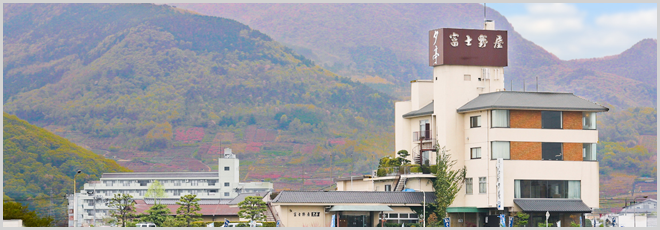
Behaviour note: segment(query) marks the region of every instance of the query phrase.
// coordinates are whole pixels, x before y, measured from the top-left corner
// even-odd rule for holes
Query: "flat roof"
[[[134,172],[130,173],[103,173],[101,180],[108,179],[170,179],[177,179],[182,178],[186,179],[211,178],[218,178],[219,176],[218,172]]]
[[[530,92],[508,91],[501,91],[499,92],[494,92],[481,94],[476,98],[470,101],[461,107],[457,109],[457,113],[463,113],[480,110],[503,109],[536,110],[573,111],[581,111],[604,112],[610,109],[579,97],[571,93],[545,92]]]
[[[424,201],[424,192],[396,192],[374,191],[281,191],[279,195],[273,200],[273,203],[371,203],[394,204],[422,204]],[[429,203],[433,202],[436,198],[434,192],[426,192],[426,202]]]

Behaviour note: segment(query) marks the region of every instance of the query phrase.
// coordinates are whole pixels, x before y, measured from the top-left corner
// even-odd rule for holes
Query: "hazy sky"
[[[657,3],[486,3],[487,7],[494,9],[504,15],[513,26],[515,30],[525,38],[539,45],[563,60],[600,57],[619,54],[643,39],[648,38],[657,39]]]

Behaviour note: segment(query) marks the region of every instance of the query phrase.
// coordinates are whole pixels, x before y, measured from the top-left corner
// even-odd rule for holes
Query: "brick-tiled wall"
[[[562,125],[563,129],[582,129],[582,112],[567,111],[563,111],[565,112],[562,112]]]
[[[542,142],[510,142],[510,160],[542,160]]]
[[[563,143],[563,147],[564,161],[582,161],[583,159],[582,150],[583,152],[583,144],[581,143]]]
[[[541,117],[541,111],[523,110],[510,110],[509,114],[510,116],[510,128],[533,128],[540,129],[542,128]]]

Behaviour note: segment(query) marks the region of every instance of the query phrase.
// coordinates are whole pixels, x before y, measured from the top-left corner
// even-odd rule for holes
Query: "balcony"
[[[425,130],[421,131],[417,131],[413,132],[413,142],[427,141],[431,141],[432,140],[431,133],[432,133],[431,130]]]

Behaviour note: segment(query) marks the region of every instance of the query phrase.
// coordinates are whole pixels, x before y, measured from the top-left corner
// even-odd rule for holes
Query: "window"
[[[595,161],[597,160],[596,155],[597,151],[596,150],[596,144],[594,143],[584,143],[583,146],[583,160],[586,161]]]
[[[471,81],[471,75],[469,74],[464,74],[464,81]]]
[[[140,190],[139,193],[140,196],[145,196],[145,194],[146,190]]]
[[[471,116],[470,119],[470,128],[482,127],[481,126],[481,116]]]
[[[421,120],[419,121],[420,127],[420,135],[419,133],[420,140],[430,140],[430,125],[429,120]]]
[[[495,128],[508,128],[509,126],[509,110],[492,110],[491,115],[492,113],[492,127]]]
[[[226,166],[225,168],[224,166],[224,171],[229,171],[230,169],[230,167]]]
[[[543,111],[541,112],[542,120],[542,128],[545,129],[562,129],[562,112],[560,111]]]
[[[475,147],[477,148],[472,148],[470,149],[471,155],[471,159],[480,159],[481,157],[481,148],[479,147]]]
[[[105,185],[108,186],[113,186],[113,181],[105,181]]]
[[[473,178],[466,178],[466,194],[472,194],[473,192]]]
[[[197,186],[198,184],[198,180],[192,180],[191,182],[191,186]]]
[[[130,186],[130,181],[122,181],[122,186],[126,186],[124,187]]]
[[[482,194],[486,193],[487,191],[487,184],[486,177],[479,177],[479,193]]]
[[[593,130],[597,129],[596,126],[596,113],[594,112],[583,112],[583,129],[588,130]]]
[[[180,194],[180,190],[176,189],[178,190],[173,190],[173,195],[175,196],[179,196]]]
[[[197,195],[198,194],[198,190],[192,190],[190,191],[192,195]]]
[[[577,180],[515,180],[514,197],[517,198],[556,198],[581,199],[581,181]]]
[[[510,142],[498,141],[493,141],[492,144],[492,149],[491,160],[495,160],[499,158],[508,159],[506,160],[510,159]]]
[[[391,185],[385,185],[385,191],[391,191]]]
[[[174,182],[174,186],[181,186],[181,181],[179,180],[175,180]]]
[[[423,152],[422,153],[422,160],[424,165],[429,166],[430,156],[430,151],[425,151]]]
[[[229,182],[225,182],[224,185],[224,187],[229,187],[230,185],[230,183]]]
[[[216,182],[216,180],[207,180],[208,185],[210,186],[214,186]]]
[[[542,143],[542,159],[545,160],[553,160],[562,161],[563,159],[562,147],[562,143],[544,143],[546,142]]]
[[[224,192],[224,196],[228,197],[230,194],[229,192]]]

